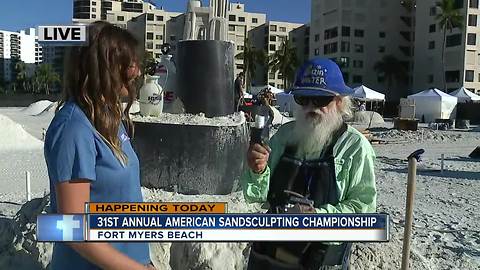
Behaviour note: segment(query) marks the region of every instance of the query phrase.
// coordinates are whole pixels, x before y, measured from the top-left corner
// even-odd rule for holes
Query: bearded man
[[[299,204],[292,208],[298,213],[370,213],[376,211],[376,194],[374,170],[375,154],[370,144],[362,134],[345,123],[344,119],[351,116],[351,101],[349,96],[353,93],[352,89],[345,85],[342,74],[337,64],[328,59],[318,58],[306,62],[298,72],[292,92],[295,102],[299,105],[295,115],[296,121],[284,124],[266,145],[255,144],[250,146],[247,156],[249,169],[241,179],[244,196],[248,202],[269,202],[269,213],[281,213],[287,203],[292,191],[312,201],[314,205]],[[299,243],[293,242],[283,243],[277,242],[261,243],[255,242],[252,247],[250,255],[248,269],[252,270],[289,269],[348,269],[351,243]]]

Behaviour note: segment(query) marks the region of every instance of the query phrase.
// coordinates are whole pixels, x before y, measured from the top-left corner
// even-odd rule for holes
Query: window
[[[155,53],[155,58],[161,58],[161,54],[157,53],[156,55]]]
[[[339,61],[339,66],[342,68],[348,68],[349,66],[349,58],[347,57],[341,57]]]
[[[277,41],[276,40],[276,36],[272,35],[272,37],[271,35],[269,40],[273,42]]]
[[[465,81],[468,82],[473,82],[474,80],[474,71],[472,70],[466,70],[465,73]]]
[[[258,18],[252,18],[252,23],[256,23],[254,24],[258,23]]]
[[[154,16],[155,18],[154,14],[147,14],[147,20],[150,21],[154,21]]]
[[[314,55],[317,56],[321,53],[320,52],[318,48],[317,47],[314,51]]]
[[[429,41],[428,45],[428,49],[434,49],[435,47],[435,41]]]
[[[460,73],[457,69],[456,71],[446,71],[445,74],[446,82],[449,83],[459,82],[460,80]]]
[[[386,37],[386,33],[384,32],[379,32],[379,37],[381,38],[385,38]]]
[[[324,45],[324,53],[325,55],[328,54],[336,53],[338,50],[338,45],[335,41],[335,43],[332,43]]]
[[[235,31],[235,25],[229,25],[229,31]]]
[[[470,0],[469,5],[470,8],[478,8],[478,0]]]
[[[385,46],[379,46],[379,51],[378,49],[379,53],[384,53],[385,51]]]
[[[92,14],[92,18],[96,18],[96,15],[94,14]]]
[[[354,60],[353,63],[353,67],[356,68],[363,68],[363,61],[359,60]]]
[[[270,80],[274,80],[275,78],[275,73],[269,73],[269,78]]]
[[[236,16],[234,15],[229,15],[229,21],[235,22],[236,20]]]
[[[153,32],[147,32],[147,39],[149,40],[153,40],[153,36],[154,36]]]
[[[93,1],[92,4],[94,6],[96,6],[96,1]]]
[[[434,81],[434,75],[430,74],[429,76],[428,74],[428,78],[427,82],[429,83],[433,83]]]
[[[364,46],[360,44],[355,44],[354,46],[355,52],[359,53],[363,53],[364,49]]]
[[[430,8],[430,16],[436,16],[437,7],[435,6],[434,6]]]
[[[124,21],[124,16],[117,16],[117,21]]]
[[[92,8],[92,12],[96,12],[96,8]]]
[[[153,49],[153,43],[151,42],[147,42],[146,45],[147,49]]]
[[[342,41],[341,44],[341,52],[350,52],[350,42],[348,42]]]
[[[269,46],[269,50],[272,51],[276,51],[276,47],[275,44],[270,44]]]
[[[159,40],[163,40],[163,35],[156,35],[156,39]]]
[[[163,21],[164,19],[164,17],[162,16],[156,16],[156,20],[159,21]]]
[[[324,31],[324,39],[326,40],[337,37],[338,35],[338,28],[336,27],[332,28],[331,28]]]
[[[362,83],[363,81],[363,80],[362,76],[358,75],[354,75],[352,81],[352,83]]]
[[[446,47],[452,47],[461,45],[462,41],[462,34],[455,34],[453,35],[447,36],[446,41]]]
[[[238,20],[240,22],[245,22],[245,17],[239,17]]]
[[[270,31],[276,32],[277,30],[277,26],[275,25],[270,25]]]
[[[436,31],[436,24],[431,24],[429,27],[429,32],[432,33]]]
[[[477,15],[468,15],[468,26],[477,26]]]
[[[161,49],[162,44],[161,46],[161,44],[156,44],[155,47],[157,49]]]
[[[476,34],[472,33],[468,33],[467,36],[467,45],[476,45]]]
[[[359,29],[355,29],[354,34],[355,37],[364,37],[364,30]]]
[[[176,36],[175,35],[171,35],[170,38],[171,41],[176,41]]]
[[[281,32],[286,32],[286,27],[280,27],[279,30]]]
[[[316,34],[314,38],[314,39],[317,43],[320,39],[320,35],[318,34]]]
[[[241,51],[244,50],[244,46],[240,45],[238,47],[237,45],[237,50]]]
[[[350,35],[350,27],[348,26],[342,26],[342,36],[347,37],[351,36]]]

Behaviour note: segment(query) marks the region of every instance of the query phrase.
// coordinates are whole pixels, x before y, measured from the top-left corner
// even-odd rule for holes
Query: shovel
[[[410,245],[411,236],[413,217],[413,208],[416,179],[417,164],[420,160],[420,156],[425,152],[424,149],[419,149],[414,152],[408,156],[408,180],[407,187],[406,210],[405,225],[403,245],[402,263],[401,268],[403,270],[409,270]]]

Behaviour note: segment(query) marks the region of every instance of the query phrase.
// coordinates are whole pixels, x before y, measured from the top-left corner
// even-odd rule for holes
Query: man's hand
[[[271,150],[268,146],[264,146],[259,144],[253,144],[255,145],[250,145],[247,155],[247,159],[248,165],[253,172],[258,173],[262,173],[266,168]]]

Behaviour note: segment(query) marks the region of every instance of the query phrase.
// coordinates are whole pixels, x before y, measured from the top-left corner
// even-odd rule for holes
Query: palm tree
[[[288,87],[288,83],[292,82],[294,78],[296,69],[299,63],[296,53],[296,48],[292,46],[290,41],[286,39],[282,44],[279,50],[275,51],[270,57],[269,66],[274,73],[278,71],[282,77],[283,81],[283,85],[286,90]]]
[[[266,55],[264,51],[257,49],[250,44],[249,39],[245,39],[244,48],[243,52],[239,53],[234,57],[237,59],[243,60],[243,71],[245,75],[246,86],[249,86],[255,74],[257,64],[264,64],[266,60]]]
[[[58,75],[50,64],[41,64],[43,65],[39,65],[36,71],[36,75],[38,78],[39,82],[43,87],[44,90],[47,95],[50,94],[50,87],[56,83],[60,82],[60,76]]]
[[[27,74],[26,69],[27,69],[26,65],[23,61],[19,61],[14,64],[14,69],[16,74],[15,77],[15,83],[17,86],[21,86],[21,87],[25,92],[26,88]]]
[[[442,0],[435,5],[442,11],[436,16],[436,21],[438,21],[439,27],[443,30],[443,34],[442,59],[443,77],[444,83],[444,89],[447,89],[446,81],[445,68],[445,57],[446,41],[447,29],[452,33],[453,28],[457,28],[461,29],[463,26],[463,17],[455,6],[455,0]]]
[[[387,84],[387,93],[393,87],[394,81],[398,83],[408,80],[408,76],[407,69],[404,63],[399,60],[393,55],[386,55],[374,65],[374,70],[383,75]]]

